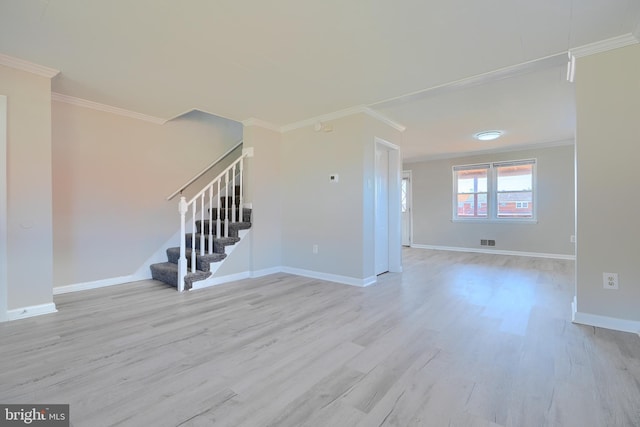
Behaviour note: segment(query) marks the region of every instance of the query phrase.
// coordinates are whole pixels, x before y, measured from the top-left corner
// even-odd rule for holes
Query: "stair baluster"
[[[213,220],[213,186],[209,186],[209,208],[210,206],[208,217],[209,224],[208,231],[208,254],[213,254],[213,226],[212,228]],[[204,234],[204,230],[201,230],[201,233]]]
[[[185,278],[187,272],[186,243],[184,238],[180,238],[180,255],[178,263],[178,267],[179,277]],[[185,216],[188,210],[188,205],[184,196],[181,196],[179,204],[179,211],[181,220],[180,223],[180,236],[185,236],[186,232],[185,222]],[[180,292],[184,291],[184,280],[178,280],[178,291]]]
[[[216,193],[218,196],[216,200],[217,210],[216,231],[216,236],[219,237],[221,236],[221,201],[220,197],[221,185],[220,179],[218,180],[217,181],[217,193]]]
[[[189,203],[192,205],[192,221],[191,228],[192,226],[191,247],[191,272],[195,274],[196,268],[196,254],[197,256],[196,247],[196,204],[194,199],[193,203]]]
[[[224,237],[228,237],[229,225],[229,214],[228,216],[229,210],[228,212],[229,205],[228,200],[229,202],[229,171],[228,168],[225,174],[225,191],[224,202],[225,216],[224,220],[225,222],[224,233]]]

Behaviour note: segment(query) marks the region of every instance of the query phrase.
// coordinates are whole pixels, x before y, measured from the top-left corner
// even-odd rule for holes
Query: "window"
[[[474,168],[458,170],[456,174],[457,196],[457,217],[462,218],[487,218],[487,197],[488,167],[481,166]]]
[[[458,166],[453,166],[454,188],[454,199],[453,220],[493,220],[506,221],[510,220],[535,221],[535,196],[534,189],[536,160],[527,160]]]

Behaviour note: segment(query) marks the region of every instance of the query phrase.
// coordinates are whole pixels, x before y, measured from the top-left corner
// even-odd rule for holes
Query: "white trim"
[[[291,123],[281,127],[281,132],[287,132],[308,126],[314,126],[317,122],[321,122],[333,120],[349,116],[360,113],[364,113],[364,106],[356,106],[340,110],[310,118],[302,120],[297,122]]]
[[[639,42],[635,35],[631,33],[628,33],[623,35],[603,40],[574,48],[569,50],[570,55],[572,55],[578,58],[615,49],[635,44]]]
[[[576,259],[575,255],[531,252],[517,251],[497,250],[483,249],[477,248],[455,247],[433,245],[413,244],[412,243],[411,248],[434,250],[477,253],[501,255],[507,255],[528,257],[543,258],[569,260],[574,260]]]
[[[205,289],[206,288],[235,281],[246,279],[251,277],[251,275],[247,270],[246,272],[242,272],[228,275],[224,276],[216,277],[202,281],[197,281],[193,283],[191,290]]]
[[[261,127],[265,129],[274,131],[279,133],[282,132],[282,128],[269,122],[254,118],[253,117],[242,121],[243,126],[247,127],[252,126],[256,126]]]
[[[407,127],[397,122],[383,114],[377,111],[376,111],[369,107],[364,107],[363,112],[373,118],[378,120],[399,131],[404,132]]]
[[[58,311],[54,303],[47,303],[49,304],[44,304],[13,309],[8,311],[8,320],[10,321],[22,319],[42,315],[47,314],[54,313]]]
[[[477,86],[511,77],[549,68],[555,66],[565,65],[567,54],[563,52],[510,66],[454,81],[408,93],[369,104],[369,108],[389,108],[398,105],[450,92],[450,91]]]
[[[111,286],[124,284],[141,280],[145,278],[139,278],[133,275],[129,275],[127,276],[123,276],[87,282],[83,282],[69,285],[54,287],[53,290],[53,295],[57,295],[62,294],[80,291],[94,289]]]
[[[185,111],[174,116],[164,119],[164,123],[178,119],[186,115],[191,113],[196,112],[228,120],[237,122],[237,120],[222,116],[200,108],[192,108],[190,109]]]
[[[278,267],[274,267],[265,269],[258,270],[250,272],[250,277],[253,278],[257,278],[273,274],[275,274],[283,272],[283,267],[279,266]]]
[[[575,296],[572,305],[572,322],[574,323],[608,329],[625,332],[628,332],[640,335],[640,321],[635,321],[604,316],[586,313],[577,312],[577,301]]]
[[[60,73],[60,71],[55,69],[43,66],[38,64],[14,57],[0,53],[0,65],[2,65],[16,69],[28,72],[44,77],[51,79]]]
[[[351,277],[320,272],[290,267],[282,266],[282,272],[295,275],[327,281],[359,287],[365,287],[376,283],[378,277],[374,276],[361,279]]]
[[[7,300],[8,296],[8,248],[7,239],[8,234],[7,213],[7,148],[7,97],[0,94],[0,322],[8,321],[7,308],[8,304]]]
[[[135,119],[149,122],[161,125],[167,122],[168,120],[159,118],[136,112],[91,101],[75,97],[54,92],[52,92],[52,101],[61,102],[77,106],[96,110],[114,114]]]
[[[387,117],[383,114],[374,110],[367,106],[360,105],[318,116],[292,123],[279,128],[281,132],[288,132],[297,129],[309,126],[313,126],[318,122],[324,122],[338,119],[361,113],[365,114],[386,124],[401,132],[403,132],[406,128],[405,126]]]

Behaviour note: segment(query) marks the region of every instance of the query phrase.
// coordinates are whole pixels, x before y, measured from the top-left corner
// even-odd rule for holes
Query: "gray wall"
[[[247,159],[245,201],[252,204],[252,225],[250,241],[251,247],[251,269],[254,273],[280,267],[282,263],[282,219],[281,215],[282,203],[282,174],[281,133],[256,126],[244,126],[244,148],[254,148],[254,157]]]
[[[412,170],[413,218],[413,245],[420,245],[523,252],[568,256],[574,255],[574,244],[570,242],[570,236],[575,234],[574,218],[575,214],[574,179],[574,147],[571,141],[567,141],[565,145],[540,149],[487,154],[404,164],[404,170]],[[452,221],[452,166],[460,165],[508,160],[537,158],[537,215],[538,223],[465,223]],[[480,239],[496,239],[496,246],[492,248],[480,245]]]
[[[282,160],[283,174],[283,266],[362,279],[364,258],[362,222],[363,214],[364,145],[363,140],[364,115],[359,114],[330,122],[333,132],[315,132],[312,125],[283,134],[283,156]],[[328,177],[335,173],[339,174],[339,183],[331,183]],[[312,248],[314,244],[318,244],[318,253],[313,255]]]
[[[7,305],[9,310],[52,302],[53,241],[52,216],[51,115],[51,100],[50,79],[0,65],[0,94],[7,95],[7,151],[6,155],[7,233]]]
[[[316,132],[312,125],[291,131],[283,134],[282,177],[282,258],[283,266],[357,279],[366,279],[374,277],[374,211],[375,137],[381,138],[393,144],[400,145],[401,133],[364,114],[357,114],[325,123],[334,129],[330,132]],[[333,184],[328,178],[333,174],[339,174],[339,182]],[[312,250],[314,244],[318,245],[318,253],[314,254]]]
[[[577,154],[577,312],[640,322],[640,228],[637,223],[640,216],[640,202],[638,198],[638,178],[640,150],[640,45],[634,45],[578,59],[576,76],[577,130],[576,150]],[[602,272],[619,273],[619,290],[604,290],[602,280]]]

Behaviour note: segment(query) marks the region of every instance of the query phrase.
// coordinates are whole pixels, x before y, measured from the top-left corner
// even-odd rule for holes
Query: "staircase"
[[[152,278],[175,287],[180,291],[192,289],[194,282],[205,280],[213,274],[231,251],[230,247],[241,240],[241,231],[251,229],[251,209],[242,207],[243,195],[243,159],[251,156],[243,151],[243,155],[224,171],[188,202],[181,196],[179,207],[181,218],[180,228],[182,239],[179,246],[166,249],[167,261],[150,265]],[[189,225],[186,219],[190,211],[191,220]],[[185,232],[188,226],[190,232]]]
[[[232,216],[231,209],[222,209],[214,208],[212,212],[213,218],[213,228],[211,220],[196,220],[196,233],[188,233],[184,236],[186,249],[185,251],[188,269],[190,270],[192,265],[192,241],[195,237],[195,250],[196,268],[195,272],[188,272],[185,277],[185,290],[191,289],[194,282],[206,279],[212,275],[211,264],[223,261],[227,256],[227,247],[240,241],[239,231],[249,229],[251,225],[251,209],[242,208],[242,221],[228,223],[228,237],[224,237],[225,223],[225,218]],[[180,258],[180,247],[171,247],[166,250],[168,262],[150,265],[152,279],[161,281],[177,288],[179,275],[178,262]],[[222,236],[217,237],[217,221],[221,221],[220,227]],[[208,239],[210,228],[212,235],[212,250],[209,254],[210,243]],[[204,239],[204,255],[201,255],[201,243]],[[236,216],[240,218],[240,210],[237,206],[236,211]]]

